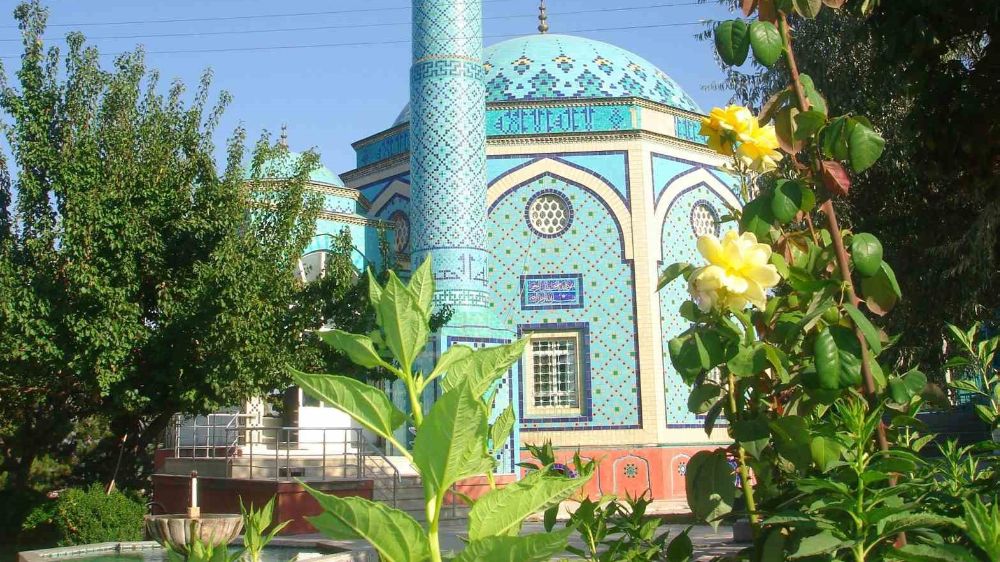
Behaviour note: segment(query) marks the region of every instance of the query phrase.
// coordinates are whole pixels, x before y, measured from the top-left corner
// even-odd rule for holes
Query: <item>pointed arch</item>
[[[655,207],[653,224],[657,226],[661,237],[664,222],[672,206],[681,195],[690,190],[699,187],[704,187],[714,194],[728,206],[734,209],[742,208],[742,204],[739,200],[725,184],[705,168],[698,168],[675,179],[670,183],[659,198]],[[662,241],[658,235],[658,242],[650,247],[658,262],[662,260]]]
[[[391,201],[397,195],[409,200],[411,192],[411,185],[396,178],[379,194],[371,204],[368,213],[370,217],[376,217],[383,207]]]

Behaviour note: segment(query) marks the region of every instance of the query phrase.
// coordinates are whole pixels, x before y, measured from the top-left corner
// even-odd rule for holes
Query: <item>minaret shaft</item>
[[[482,0],[413,0],[413,60],[410,77],[411,199],[411,252],[414,265],[419,264],[428,255],[432,256],[436,284],[435,305],[450,304],[455,312],[450,325],[490,326],[491,292],[488,279],[488,256],[485,243],[486,204],[485,89],[482,61]]]

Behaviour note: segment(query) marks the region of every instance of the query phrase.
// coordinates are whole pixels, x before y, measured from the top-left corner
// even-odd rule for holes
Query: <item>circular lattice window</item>
[[[395,238],[395,251],[398,253],[406,253],[408,249],[410,237],[410,224],[407,215],[402,211],[397,210],[389,216],[389,220],[394,224]]]
[[[559,236],[567,230],[572,220],[572,211],[569,201],[559,194],[552,191],[538,194],[529,201],[526,212],[526,216],[529,226],[537,233],[546,237],[552,237]]]
[[[693,206],[691,214],[691,224],[695,237],[706,235],[720,236],[720,220],[717,212],[707,201],[699,201]]]

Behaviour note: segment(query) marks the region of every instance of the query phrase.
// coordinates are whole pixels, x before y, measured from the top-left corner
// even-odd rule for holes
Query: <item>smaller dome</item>
[[[302,154],[292,151],[288,151],[286,156],[278,156],[268,161],[264,165],[264,170],[268,172],[276,178],[285,178],[292,175]],[[310,172],[310,180],[314,182],[330,185],[337,187],[346,187],[341,178],[324,165],[320,164],[321,165]],[[249,178],[251,172],[249,164],[246,169],[246,173]]]

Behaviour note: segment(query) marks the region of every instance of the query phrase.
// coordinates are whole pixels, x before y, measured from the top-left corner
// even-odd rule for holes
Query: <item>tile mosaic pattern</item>
[[[628,130],[636,128],[632,120],[633,106],[623,105],[601,106],[537,107],[533,108],[495,109],[487,111],[487,136],[503,135],[542,134],[560,133]]]
[[[674,116],[675,126],[675,135],[679,138],[702,144],[707,144],[707,137],[700,135],[701,123],[692,119],[678,116]]]
[[[541,153],[543,154],[490,156],[487,163],[489,181],[490,185],[503,176],[523,167],[527,166],[544,159],[552,159],[583,170],[600,178],[618,192],[624,202],[629,202],[629,175],[626,151],[603,151],[598,152],[563,153],[559,154]]]
[[[688,328],[691,324],[681,317],[678,311],[682,303],[689,298],[685,283],[681,280],[672,283],[659,292],[662,339],[667,427],[702,427],[701,417],[688,412],[687,399],[690,389],[672,366],[667,351],[668,341]],[[725,206],[723,201],[704,184],[697,184],[677,197],[673,202],[666,216],[661,233],[661,246],[666,266],[673,262],[682,261],[698,264],[704,262],[696,248],[696,236],[692,219],[697,206],[710,206],[717,215],[724,214]],[[719,226],[719,231],[723,233],[733,228],[732,222]]]
[[[356,155],[356,166],[359,168],[385,159],[400,154],[410,151],[410,135],[408,129],[404,129],[389,136],[373,142],[366,144],[355,149]]]
[[[482,8],[480,0],[415,0],[413,4],[413,63],[410,74],[411,136],[411,250],[414,263],[421,263],[427,255],[433,256],[433,269],[437,284],[436,303],[448,302],[456,307],[454,320],[459,323],[488,322],[489,289],[485,273],[488,255],[485,249],[485,188],[486,182],[484,72],[482,64]]]
[[[484,63],[487,101],[505,101],[551,99],[577,99],[623,97],[639,97],[685,110],[701,113],[700,107],[676,82],[647,60],[635,54],[610,44],[581,37],[556,34],[534,34],[504,41],[487,47],[484,52]],[[408,121],[410,117],[408,108],[404,108],[393,125]]]
[[[521,431],[593,429],[628,429],[637,427],[641,419],[641,403],[638,392],[638,374],[632,264],[624,260],[620,228],[610,211],[594,193],[575,183],[546,174],[507,192],[490,208],[487,236],[493,255],[489,274],[496,294],[495,310],[501,328],[516,329],[525,325],[553,330],[586,324],[589,332],[591,385],[592,414],[590,420],[566,422],[523,420]],[[594,297],[586,300],[583,307],[574,309],[556,308],[523,310],[522,305],[521,276],[580,276],[583,290]],[[556,190],[573,204],[575,221],[560,237],[546,238],[534,234],[522,217],[531,197],[545,190]]]

